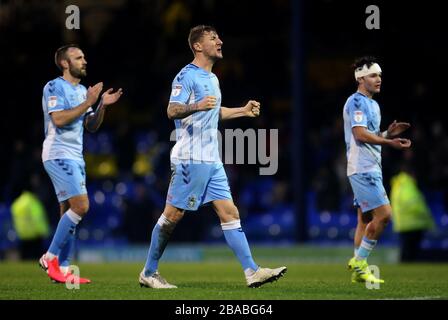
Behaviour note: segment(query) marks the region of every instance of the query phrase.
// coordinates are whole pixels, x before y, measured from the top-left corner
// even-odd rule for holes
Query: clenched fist
[[[243,107],[247,117],[256,117],[260,115],[260,109],[261,105],[258,101],[252,100],[251,100]]]
[[[210,110],[216,107],[216,97],[212,96],[206,96],[205,98],[198,103],[198,110],[203,111]]]

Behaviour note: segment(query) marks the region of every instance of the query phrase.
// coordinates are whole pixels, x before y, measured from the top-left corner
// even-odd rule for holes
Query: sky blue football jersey
[[[187,64],[176,76],[172,84],[172,89],[170,99],[170,103],[192,104],[200,101],[207,96],[212,96],[216,97],[216,107],[207,111],[201,111],[194,113],[187,117],[175,120],[176,132],[176,143],[171,152],[171,160],[190,160],[215,163],[221,163],[219,152],[218,135],[218,125],[220,113],[221,99],[221,93],[218,80],[216,75],[201,68],[193,64]]]
[[[352,128],[358,126],[365,127],[371,134],[380,135],[380,127],[381,117],[380,108],[377,102],[358,92],[356,92],[348,98],[344,106],[343,111],[344,126],[345,140],[347,152],[347,176],[357,173],[372,172],[381,172],[381,146],[360,142],[355,139],[352,132]]]
[[[45,139],[43,143],[42,158],[43,161],[54,159],[66,159],[83,160],[83,126],[85,115],[94,111],[90,108],[82,115],[70,123],[61,128],[57,128],[51,119],[50,113],[57,111],[67,110],[77,106],[84,102],[86,99],[87,90],[83,85],[79,84],[75,86],[61,77],[59,77],[46,84],[43,90],[42,105],[44,116],[44,125]]]

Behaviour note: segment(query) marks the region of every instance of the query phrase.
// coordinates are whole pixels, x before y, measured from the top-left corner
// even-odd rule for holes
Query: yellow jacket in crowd
[[[433,229],[434,227],[434,222],[429,208],[422,193],[418,188],[416,181],[412,176],[405,172],[401,172],[391,179],[391,201],[393,221],[393,228],[395,232],[403,232]]]
[[[24,191],[12,204],[11,209],[14,227],[20,240],[32,240],[41,237],[47,237],[49,234],[49,225],[48,223],[45,209],[40,200],[32,193],[28,191]]]

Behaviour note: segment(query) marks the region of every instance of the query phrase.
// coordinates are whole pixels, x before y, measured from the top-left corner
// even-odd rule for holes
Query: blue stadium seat
[[[13,226],[12,217],[10,209],[10,204],[6,203],[0,203],[0,252],[17,246],[18,240]]]

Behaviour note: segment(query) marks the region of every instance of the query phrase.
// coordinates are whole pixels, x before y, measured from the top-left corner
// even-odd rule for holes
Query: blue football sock
[[[254,261],[252,257],[248,242],[246,238],[245,234],[242,230],[239,219],[231,222],[221,224],[225,238],[227,243],[234,253],[241,264],[245,273],[249,269],[255,271],[258,269],[258,265]]]
[[[76,231],[72,234],[70,234],[70,236],[67,241],[65,245],[61,250],[59,256],[59,263],[61,267],[68,267],[70,264],[70,262],[73,257],[75,249],[76,235]]]
[[[176,223],[170,221],[162,214],[158,221],[154,227],[152,232],[150,248],[149,249],[147,258],[144,269],[144,275],[149,276],[156,272],[158,268],[158,263],[165,249],[169,239],[175,227]]]
[[[362,260],[367,259],[371,252],[375,246],[377,242],[377,240],[371,240],[367,238],[364,236],[362,240],[361,245],[357,251],[356,256],[355,256],[357,260]]]
[[[82,218],[74,212],[70,208],[61,218],[59,222],[48,251],[51,255],[58,256],[70,237],[74,234],[77,225]]]

